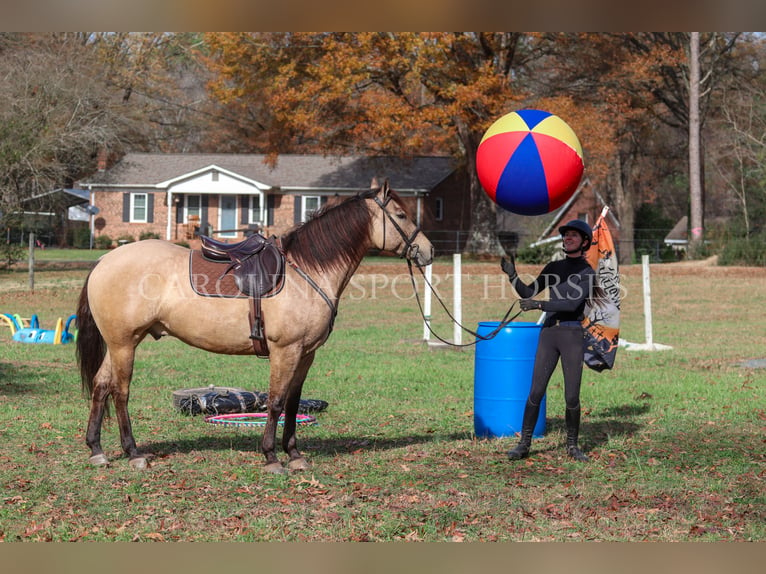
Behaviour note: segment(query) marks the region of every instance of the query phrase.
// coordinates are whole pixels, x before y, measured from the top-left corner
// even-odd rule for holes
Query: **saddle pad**
[[[224,275],[231,262],[219,262],[206,259],[199,250],[192,250],[190,256],[189,272],[191,286],[195,293],[202,296],[215,297],[248,298],[238,287],[231,272]]]

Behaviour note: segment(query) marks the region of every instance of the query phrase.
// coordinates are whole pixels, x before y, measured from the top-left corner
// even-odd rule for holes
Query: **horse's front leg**
[[[312,352],[303,358],[296,372],[293,382],[290,386],[285,405],[285,413],[282,445],[289,458],[287,467],[291,470],[306,470],[310,466],[308,462],[299,451],[297,445],[297,416],[303,384],[314,359],[314,353]]]
[[[283,433],[283,446],[289,457],[289,469],[305,468],[307,464],[297,449],[295,434],[295,419],[302,385],[309,367],[313,360],[313,353],[305,357],[301,357],[301,349],[286,349],[284,350],[272,350],[270,358],[270,383],[268,403],[268,414],[262,440],[262,451],[266,459],[265,470],[271,473],[284,473],[285,469],[281,466],[276,453],[276,434],[279,417],[285,411],[285,425]]]

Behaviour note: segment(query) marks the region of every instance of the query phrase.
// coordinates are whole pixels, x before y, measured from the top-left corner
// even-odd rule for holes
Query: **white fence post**
[[[643,279],[643,293],[644,297],[643,301],[644,305],[645,327],[645,342],[650,348],[653,344],[652,322],[651,299],[651,285],[650,280],[649,255],[645,254],[642,257]]]
[[[462,299],[461,253],[454,253],[453,258],[454,288],[453,291],[453,315],[455,320],[454,325],[454,344],[459,345],[462,343],[462,307],[461,309]]]
[[[432,301],[432,295],[430,285],[432,285],[432,264],[426,265],[425,276],[426,281],[424,287],[424,307],[423,311],[424,315],[424,319],[423,340],[427,342],[430,340],[431,307]]]

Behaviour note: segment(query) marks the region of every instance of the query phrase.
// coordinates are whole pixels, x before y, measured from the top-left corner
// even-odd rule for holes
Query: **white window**
[[[248,224],[262,224],[263,220],[262,203],[263,205],[261,194],[249,196],[248,213]]]
[[[442,221],[444,217],[444,202],[443,198],[435,198],[434,211],[434,217],[436,221]]]
[[[198,222],[201,218],[201,196],[197,195],[185,195],[185,212],[184,216],[187,223],[189,222],[191,216]]]
[[[145,193],[132,193],[130,196],[130,222],[145,223],[148,221],[148,195]]]
[[[321,204],[321,196],[302,196],[301,207],[301,221],[304,222],[308,220],[314,212],[320,208]]]

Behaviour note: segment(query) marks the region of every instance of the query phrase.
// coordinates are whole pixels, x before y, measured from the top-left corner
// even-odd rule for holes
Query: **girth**
[[[192,287],[196,293],[205,296],[230,297],[248,297],[251,303],[249,312],[250,334],[255,354],[262,357],[268,356],[269,352],[266,341],[263,317],[261,306],[261,299],[277,295],[283,289],[285,277],[285,257],[275,237],[266,238],[258,234],[254,234],[243,241],[232,244],[225,243],[206,236],[200,236],[201,246],[200,251],[192,251],[190,258],[190,276]]]

